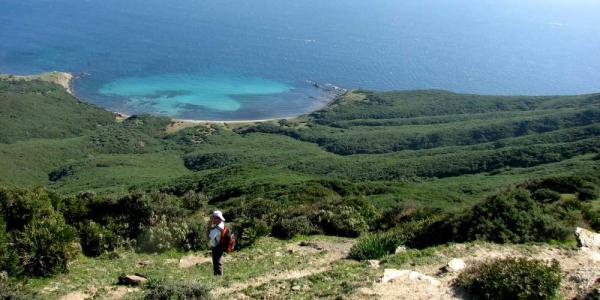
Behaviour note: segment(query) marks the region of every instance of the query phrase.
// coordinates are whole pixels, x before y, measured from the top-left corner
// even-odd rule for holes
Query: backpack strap
[[[225,243],[225,239],[229,232],[228,228],[226,227],[225,227],[222,229],[219,228],[221,231],[219,243],[219,247],[220,245],[222,248]]]

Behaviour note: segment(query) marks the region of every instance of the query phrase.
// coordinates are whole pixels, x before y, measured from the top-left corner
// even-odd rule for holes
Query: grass
[[[212,274],[212,266],[210,262],[184,269],[178,267],[179,259],[188,255],[211,256],[206,252],[186,252],[170,251],[158,254],[147,254],[124,250],[118,251],[118,258],[92,258],[81,256],[71,263],[69,273],[59,275],[49,278],[39,278],[29,279],[26,287],[28,293],[37,294],[45,299],[57,299],[66,294],[76,291],[86,291],[91,287],[108,289],[115,288],[118,276],[123,273],[131,274],[136,273],[147,275],[150,279],[170,282],[177,281],[199,281],[210,289],[218,287],[226,287],[267,274],[276,274],[288,270],[300,269],[309,266],[309,261],[319,258],[289,253],[286,250],[287,245],[306,239],[306,237],[299,237],[289,241],[283,241],[272,238],[262,238],[253,246],[231,254],[224,260],[225,276],[216,278]],[[335,240],[334,237],[310,237],[310,240]],[[280,251],[280,256],[273,255]]]
[[[371,268],[366,267],[361,263],[349,260],[343,260],[334,263],[328,271],[297,279],[274,281],[258,286],[245,289],[242,292],[251,298],[286,299],[337,299],[350,296],[362,287],[369,286],[381,276],[381,271]]]

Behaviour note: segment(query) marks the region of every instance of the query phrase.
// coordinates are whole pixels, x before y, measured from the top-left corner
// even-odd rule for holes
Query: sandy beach
[[[67,72],[54,71],[35,75],[16,75],[0,74],[0,78],[14,79],[19,80],[40,80],[55,83],[61,86],[70,94],[82,101],[83,101],[76,96],[73,90],[73,81],[76,77],[71,73]],[[248,124],[269,122],[284,119],[292,119],[296,117],[284,117],[280,118],[261,119],[249,120],[205,120],[185,119],[171,118],[173,128],[174,127],[186,127],[190,125],[197,124]],[[112,111],[116,116],[116,120],[123,120],[132,116],[124,113]]]

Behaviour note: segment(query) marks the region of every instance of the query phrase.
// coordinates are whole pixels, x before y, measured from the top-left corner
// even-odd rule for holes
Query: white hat
[[[225,221],[225,217],[224,219],[222,212],[218,210],[217,210],[212,213],[212,216],[217,218],[221,220],[221,221]]]

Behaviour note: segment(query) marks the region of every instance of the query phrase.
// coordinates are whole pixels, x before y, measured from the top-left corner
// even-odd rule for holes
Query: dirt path
[[[562,249],[549,246],[533,246],[527,251],[511,245],[491,245],[493,244],[470,246],[458,244],[453,246],[454,253],[462,253],[456,257],[462,259],[469,265],[492,259],[511,257],[523,257],[548,261],[555,259],[560,262],[564,277],[560,287],[561,294],[568,298],[573,298],[582,290],[586,289],[594,283],[600,273],[600,264],[594,263],[586,253],[572,249]],[[370,287],[360,289],[351,299],[461,299],[460,295],[456,295],[452,287],[452,284],[458,273],[448,273],[440,274],[440,270],[446,262],[455,257],[444,257],[442,262],[412,267],[409,269],[435,278],[439,284],[435,284],[422,280],[417,280],[405,277],[386,283],[377,282]]]
[[[326,254],[312,260],[305,264],[306,268],[291,270],[268,274],[245,281],[236,283],[226,288],[217,288],[212,290],[213,297],[218,298],[225,295],[229,296],[238,294],[241,291],[249,287],[254,287],[262,285],[272,281],[296,279],[305,277],[324,272],[330,269],[332,263],[346,257],[354,243],[352,240],[344,240],[340,241],[308,241],[288,246],[287,250],[297,255],[302,255],[309,258],[314,256],[318,253],[323,252]],[[236,295],[240,298],[244,298],[244,295]]]

